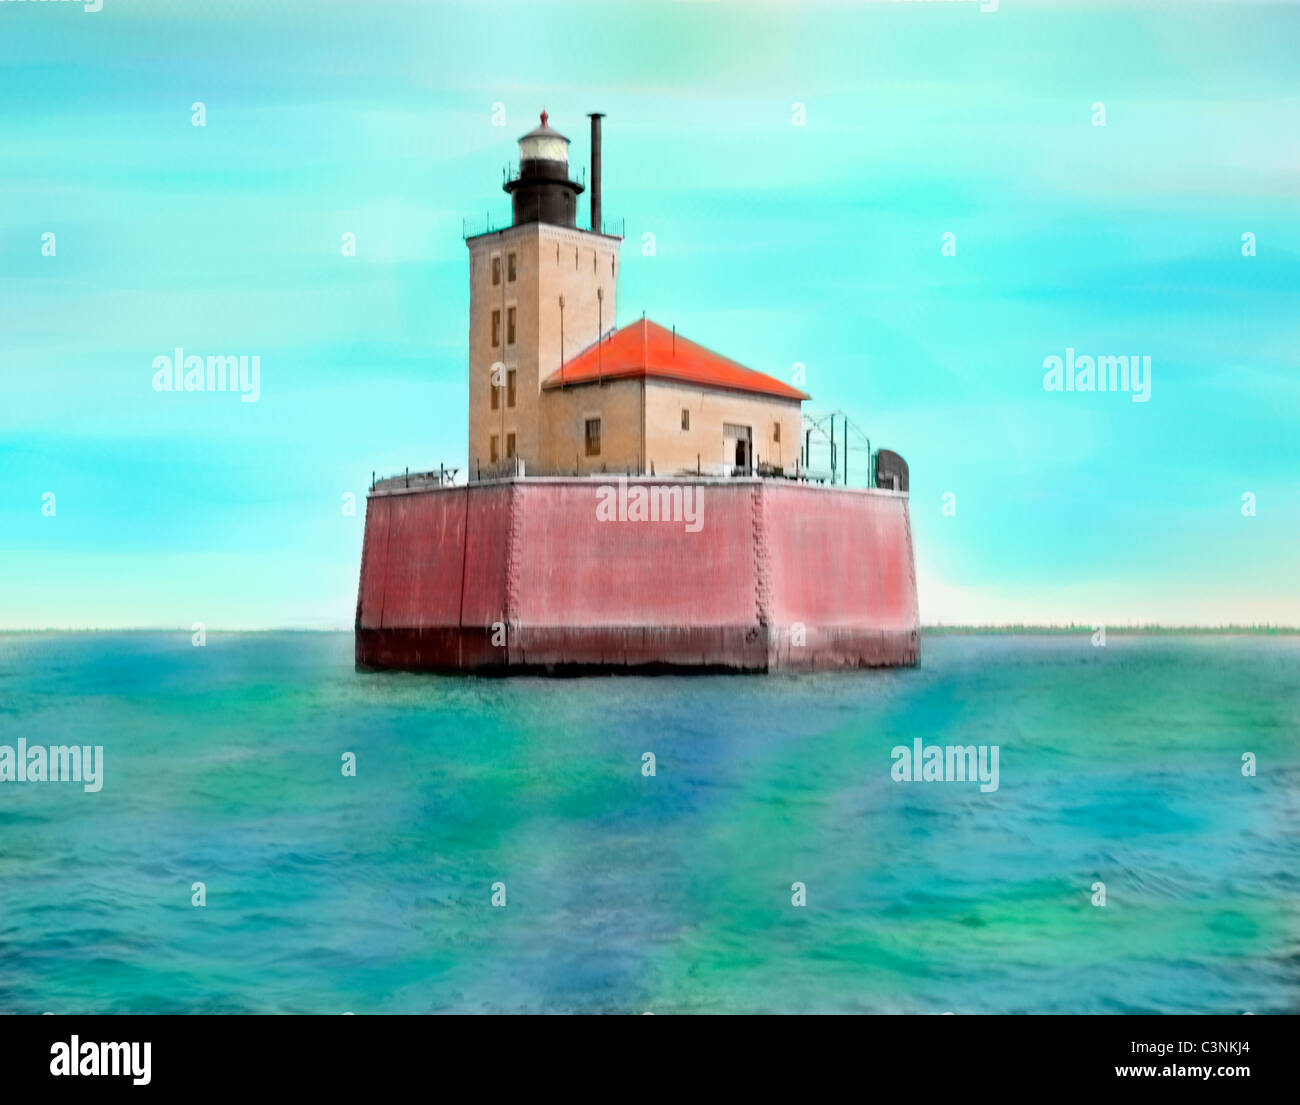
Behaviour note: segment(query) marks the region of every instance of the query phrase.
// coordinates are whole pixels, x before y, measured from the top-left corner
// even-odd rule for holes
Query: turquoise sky
[[[586,165],[586,110],[605,110],[605,216],[626,219],[619,322],[649,316],[753,367],[784,377],[802,361],[815,410],[843,409],[909,461],[922,616],[927,621],[1300,622],[1300,11],[1293,4],[1049,4],[1003,0],[995,13],[971,3],[454,5],[406,0],[198,4],[161,0],[107,0],[96,14],[74,4],[0,3],[0,627],[351,626],[369,473],[464,462],[467,266],[461,220],[508,219],[500,173],[543,105]],[[175,349],[261,356],[261,398],[155,393],[152,359]],[[1152,398],[1043,391],[1043,359],[1071,348],[1085,354],[1149,354]],[[357,234],[357,257],[341,256],[342,233]],[[196,101],[206,104],[207,126],[190,124]],[[944,233],[956,234],[956,257],[940,253]],[[343,493],[358,495],[357,515],[342,513]]]

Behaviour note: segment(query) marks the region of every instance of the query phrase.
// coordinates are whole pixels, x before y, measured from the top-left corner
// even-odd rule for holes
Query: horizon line
[[[1091,633],[1104,626],[1106,630],[1119,633],[1300,633],[1300,626],[1269,623],[1111,623],[1107,622],[1031,623],[1014,622],[996,623],[934,623],[921,623],[921,632],[977,633],[982,632],[1066,633]],[[49,626],[45,627],[0,627],[0,635],[12,635],[28,633],[61,634],[125,633],[194,633],[194,626],[100,626],[66,627]],[[356,631],[354,626],[319,627],[284,625],[275,626],[232,628],[203,626],[205,634],[294,633],[344,633]]]

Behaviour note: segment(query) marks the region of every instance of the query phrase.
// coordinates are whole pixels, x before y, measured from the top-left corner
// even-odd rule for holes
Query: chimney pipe
[[[591,216],[591,230],[596,233],[602,233],[602,224],[601,185],[602,181],[601,136],[601,119],[604,113],[588,113],[591,120],[590,148],[591,168],[591,178],[589,195]]]

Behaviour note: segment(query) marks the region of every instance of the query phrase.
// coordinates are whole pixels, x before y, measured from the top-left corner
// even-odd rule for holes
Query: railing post
[[[830,417],[830,451],[831,473],[831,486],[834,486],[837,464],[835,436],[834,413]]]

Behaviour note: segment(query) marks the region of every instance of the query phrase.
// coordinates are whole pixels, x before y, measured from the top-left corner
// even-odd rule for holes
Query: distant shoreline
[[[1243,625],[1203,626],[1121,625],[1106,622],[1105,629],[1109,635],[1142,636],[1283,636],[1300,635],[1300,626]],[[988,625],[923,625],[920,632],[927,636],[964,635],[1012,635],[1035,636],[1088,635],[1093,634],[1101,623],[1058,626],[1026,624]],[[39,634],[84,635],[103,634],[191,634],[192,628],[173,627],[7,628],[0,628],[0,636]],[[206,634],[237,635],[288,633],[299,634],[352,634],[353,627],[327,628],[273,627],[255,629],[226,629],[207,627]]]
[[[1253,625],[1199,626],[1120,625],[1104,623],[1108,635],[1212,635],[1216,636],[1237,635],[1267,636],[1300,634],[1300,627],[1289,626]],[[922,632],[927,635],[1091,635],[1102,623],[1089,625],[1052,626],[1048,625],[964,625],[958,626],[922,625]]]

